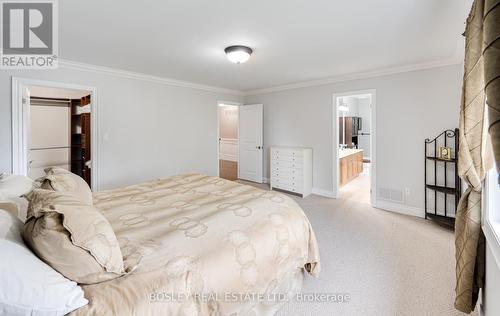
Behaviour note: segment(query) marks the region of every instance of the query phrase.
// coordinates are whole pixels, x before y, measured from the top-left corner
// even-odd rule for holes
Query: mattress
[[[98,284],[82,286],[90,304],[73,312],[73,315],[270,315],[275,312],[300,289],[304,270],[316,277],[321,269],[317,242],[309,221],[299,206],[290,198],[277,192],[267,191],[214,177],[195,174],[189,174],[165,178],[113,190],[99,192],[94,195],[94,205],[99,208],[110,222],[118,239],[124,258],[127,274],[119,278]]]

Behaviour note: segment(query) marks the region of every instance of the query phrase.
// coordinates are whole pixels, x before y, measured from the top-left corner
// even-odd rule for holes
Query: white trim
[[[325,197],[332,198],[337,198],[337,196],[334,191],[331,191],[318,188],[312,188],[312,194]]]
[[[394,74],[428,69],[461,64],[463,61],[461,57],[456,57],[429,62],[393,67],[384,68],[376,70],[336,76],[324,79],[301,82],[292,84],[252,90],[238,90],[219,87],[185,81],[159,76],[150,75],[143,73],[85,63],[64,59],[59,59],[59,67],[61,68],[100,73],[125,78],[140,80],[177,87],[181,87],[213,92],[221,93],[238,96],[248,96],[309,87],[324,85],[355,80],[384,76]]]
[[[500,240],[499,236],[494,232],[500,229],[500,225],[497,224],[498,227],[496,229],[492,226],[495,225],[495,224],[488,220],[482,227],[482,229],[485,235],[487,242],[488,246],[490,249],[492,253],[498,267],[500,268]]]
[[[483,189],[483,197],[482,220],[482,229],[485,235],[489,248],[490,248],[497,265],[500,269],[500,236],[497,234],[500,230],[500,223],[491,220],[490,211],[491,213],[492,202],[489,195],[492,186],[498,185],[496,176],[491,176],[496,174],[495,165],[490,171],[486,172]]]
[[[231,101],[219,100],[217,102],[218,106],[224,107],[225,106],[241,106],[244,104],[240,102]]]
[[[12,116],[11,127],[12,137],[11,174],[25,174],[23,166],[27,166],[26,150],[24,145],[26,142],[25,138],[26,130],[22,127],[24,126],[23,119],[24,115],[23,114],[24,111],[22,99],[22,88],[16,78],[12,77],[11,108]]]
[[[12,77],[12,174],[18,174],[27,175],[27,130],[29,111],[23,110],[22,95],[24,87],[31,86],[41,86],[68,89],[90,91],[91,97],[91,102],[90,106],[92,115],[91,125],[92,131],[91,136],[92,147],[91,186],[93,191],[99,191],[99,170],[98,163],[100,159],[99,155],[98,120],[99,115],[98,96],[97,88],[89,86],[27,78],[16,77]]]
[[[369,95],[371,96],[370,123],[371,127],[370,134],[370,191],[370,203],[375,208],[377,187],[376,183],[377,174],[376,133],[377,129],[376,122],[376,105],[377,101],[376,94],[376,89],[366,89],[368,90],[347,91],[349,92],[334,93],[332,103],[333,120],[332,124],[334,137],[333,138],[333,163],[334,165],[332,169],[333,187],[333,195],[336,199],[340,197],[340,177],[339,154],[338,120],[339,114],[337,103],[337,98],[346,96]]]
[[[139,80],[171,86],[178,87],[188,88],[212,92],[222,93],[232,95],[241,96],[245,95],[242,91],[207,85],[178,80],[170,78],[150,75],[142,73],[107,67],[78,62],[65,59],[59,59],[59,68],[71,69],[75,70],[106,74],[119,77]]]
[[[431,62],[412,64],[403,66],[391,67],[370,71],[349,74],[331,77],[326,79],[314,80],[279,86],[245,91],[245,96],[266,94],[281,91],[317,86],[337,83],[349,81],[383,76],[401,73],[428,69],[460,64],[463,62],[462,58],[456,56],[453,58],[439,60]]]
[[[424,209],[407,205],[395,203],[390,202],[381,200],[376,200],[375,202],[376,204],[372,207],[379,209],[398,213],[417,217],[424,218]]]
[[[461,64],[463,61],[461,57],[452,58],[428,62],[395,67],[391,67],[370,71],[336,76],[324,79],[301,82],[292,84],[252,90],[238,90],[212,86],[169,78],[115,68],[84,63],[63,59],[59,59],[59,67],[61,68],[100,73],[120,77],[146,81],[171,86],[189,88],[206,91],[221,93],[238,96],[248,96],[309,87],[324,85],[354,80],[364,79],[408,72]]]

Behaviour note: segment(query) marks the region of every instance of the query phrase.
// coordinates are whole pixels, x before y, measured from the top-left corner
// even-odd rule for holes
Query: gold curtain
[[[484,10],[484,52],[485,90],[487,97],[487,101],[489,116],[489,133],[491,138],[494,155],[498,172],[500,175],[500,0],[486,0]],[[500,177],[498,181],[500,186]]]
[[[476,0],[468,17],[465,35],[466,43],[461,111],[460,116],[460,146],[458,166],[460,177],[467,183],[468,188],[461,198],[457,210],[455,229],[456,263],[456,293],[455,306],[458,310],[469,313],[473,310],[476,304],[480,288],[484,286],[485,248],[485,239],[481,228],[482,186],[485,175],[484,155],[488,129],[488,125],[485,119],[486,99],[489,107],[489,130],[494,148],[497,164],[499,160],[499,133],[500,71],[499,36],[500,28],[500,0]]]

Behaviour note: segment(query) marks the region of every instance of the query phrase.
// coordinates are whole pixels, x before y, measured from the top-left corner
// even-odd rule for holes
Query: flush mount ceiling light
[[[224,50],[227,56],[228,60],[234,63],[239,64],[244,63],[249,60],[250,56],[253,52],[251,48],[246,46],[234,45],[236,46],[230,46],[226,48]]]

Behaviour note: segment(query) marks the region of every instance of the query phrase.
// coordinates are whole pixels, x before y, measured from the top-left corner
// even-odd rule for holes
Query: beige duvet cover
[[[300,289],[304,269],[315,277],[319,272],[319,254],[316,240],[308,219],[298,205],[287,196],[274,192],[270,192],[213,177],[193,174],[166,178],[114,190],[101,192],[94,195],[94,205],[99,208],[110,222],[118,238],[128,274],[117,279],[93,285],[82,286],[90,304],[75,311],[74,315],[261,315],[272,314],[288,299]]]

